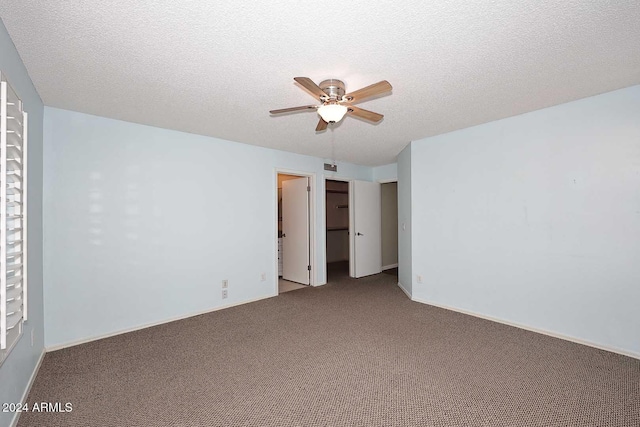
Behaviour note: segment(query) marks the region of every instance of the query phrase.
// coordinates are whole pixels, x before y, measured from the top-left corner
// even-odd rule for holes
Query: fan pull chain
[[[335,167],[336,164],[335,157],[335,144],[334,125],[332,124],[330,125],[331,139],[331,157],[332,163]]]

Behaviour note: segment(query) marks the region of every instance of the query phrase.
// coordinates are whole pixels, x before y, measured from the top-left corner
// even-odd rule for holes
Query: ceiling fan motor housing
[[[342,97],[345,93],[345,86],[343,82],[339,80],[333,79],[329,79],[321,82],[319,86],[322,90],[322,91],[326,93],[330,99],[335,101],[342,100]]]

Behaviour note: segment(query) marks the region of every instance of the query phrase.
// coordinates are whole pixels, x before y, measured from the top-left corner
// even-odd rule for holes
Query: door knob
[[[286,236],[287,235],[283,233],[282,236],[282,238],[285,238]]]
[[[359,236],[363,236],[365,235],[359,232],[357,232],[356,235]]]

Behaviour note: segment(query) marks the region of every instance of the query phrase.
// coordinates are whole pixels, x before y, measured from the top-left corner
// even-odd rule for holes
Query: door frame
[[[323,267],[324,271],[325,283],[328,283],[327,264],[327,243],[326,239],[327,229],[327,220],[326,213],[327,209],[326,202],[326,183],[328,180],[346,182],[348,183],[349,223],[348,235],[349,237],[349,273],[350,277],[353,277],[352,271],[353,267],[353,245],[352,238],[353,220],[352,197],[352,186],[353,188],[352,179],[333,176],[324,175],[324,184],[323,189],[324,207],[322,215],[323,215],[324,233],[325,237],[324,242],[324,263]]]
[[[276,296],[279,295],[278,284],[279,286],[278,261],[278,175],[281,174],[297,176],[309,179],[310,192],[309,197],[309,251],[311,271],[310,274],[310,286],[317,286],[317,269],[315,252],[316,242],[316,174],[282,168],[274,168],[274,191],[272,199],[274,202],[274,219],[273,223],[274,231],[274,248],[273,257],[275,269],[275,273],[274,292]]]

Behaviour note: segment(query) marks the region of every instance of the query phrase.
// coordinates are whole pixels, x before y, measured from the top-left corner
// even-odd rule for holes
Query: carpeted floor
[[[382,273],[391,275],[398,276],[398,269],[397,267],[389,269],[385,270],[384,269]]]
[[[278,291],[279,294],[296,290],[302,289],[308,287],[308,285],[304,285],[286,280],[282,278],[279,278],[279,282]]]
[[[640,361],[630,358],[410,301],[387,273],[356,280],[345,278],[326,286],[285,293],[277,297],[70,348],[47,354],[27,401],[72,402],[72,413],[23,413],[18,426],[122,426],[551,426],[640,426]]]

